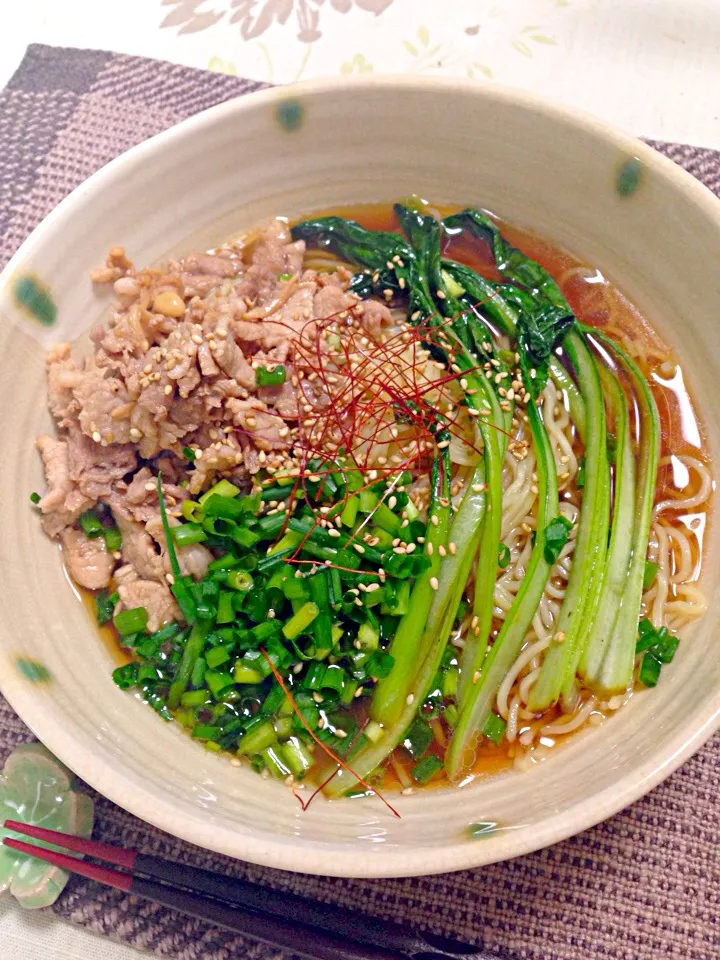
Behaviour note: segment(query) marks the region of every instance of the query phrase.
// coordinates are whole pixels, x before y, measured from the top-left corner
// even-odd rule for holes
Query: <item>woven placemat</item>
[[[244,877],[266,884],[405,921],[474,942],[508,960],[655,960],[661,958],[716,960],[720,957],[720,846],[720,738],[715,739],[646,798],[604,824],[549,849],[510,862],[453,874],[393,881],[342,880],[295,875],[248,865],[209,853],[164,834],[98,797],[96,838]],[[6,89],[0,93],[0,267],[32,229],[70,190],[95,170],[132,145],[206,107],[256,89],[261,84],[160,62],[102,52],[32,46]],[[271,960],[276,954],[268,948],[128,896],[74,879],[53,909],[56,914],[95,931],[174,960]],[[720,194],[720,153],[684,146],[653,143]],[[0,761],[18,744],[32,736],[0,696]]]

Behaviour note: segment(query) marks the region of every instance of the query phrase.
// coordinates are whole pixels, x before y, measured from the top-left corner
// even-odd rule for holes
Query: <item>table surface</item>
[[[716,0],[498,0],[342,0],[294,0],[283,5],[285,22],[279,22],[275,0],[251,0],[238,23],[230,23],[232,0],[126,0],[114,11],[96,0],[4,0],[5,21],[0,30],[0,87],[11,77],[29,43],[109,49],[280,83],[315,77],[375,73],[417,73],[469,77],[480,82],[500,82],[535,91],[586,110],[635,134],[720,149],[720,99],[714,94],[720,82],[720,3]],[[0,938],[3,960],[100,960],[138,960],[138,952],[109,942],[44,915],[23,912],[12,901],[0,900]]]

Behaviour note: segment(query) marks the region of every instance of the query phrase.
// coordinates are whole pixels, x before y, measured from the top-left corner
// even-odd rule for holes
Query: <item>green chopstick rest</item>
[[[6,819],[14,819],[87,838],[91,835],[93,824],[93,803],[90,797],[74,788],[73,774],[38,741],[18,746],[9,756],[0,775],[0,842],[6,836],[19,837],[15,832],[5,829],[3,824]],[[0,896],[9,892],[24,908],[40,908],[53,904],[62,892],[68,880],[68,874],[59,868],[13,850],[3,845],[0,849]],[[38,841],[39,846],[50,846]]]

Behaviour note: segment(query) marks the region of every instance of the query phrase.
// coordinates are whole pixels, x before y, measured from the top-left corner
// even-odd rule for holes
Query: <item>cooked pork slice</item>
[[[79,529],[68,527],[62,531],[60,537],[64,550],[65,560],[70,574],[77,584],[87,589],[97,590],[107,587],[110,582],[115,561],[107,551],[104,537],[89,538]]]
[[[35,441],[44,463],[48,487],[47,493],[40,501],[38,505],[43,515],[43,527],[49,536],[56,537],[64,528],[73,524],[84,510],[88,509],[96,502],[82,493],[70,476],[67,442],[42,434]]]
[[[183,574],[192,576],[195,580],[202,580],[206,574],[208,566],[214,558],[211,552],[201,544],[193,544],[183,547],[174,546],[179,565]],[[161,548],[164,567],[166,573],[171,573],[172,569],[168,552],[161,518],[159,514],[146,523],[145,528]],[[172,517],[168,517],[170,527],[178,525],[179,521]]]
[[[121,496],[114,492],[107,500],[122,536],[122,556],[124,562],[131,565],[142,579],[153,580],[165,583],[165,568],[156,543],[146,530],[144,525],[133,519]]]
[[[147,610],[148,618],[147,631],[153,632],[170,622],[180,619],[181,614],[167,583],[160,582],[138,578],[127,577],[120,580],[116,579],[117,592],[120,598],[120,608],[125,609],[133,609],[137,607],[143,607]]]

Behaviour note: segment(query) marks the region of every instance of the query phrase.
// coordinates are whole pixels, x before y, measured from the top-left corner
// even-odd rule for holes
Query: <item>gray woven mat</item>
[[[550,849],[506,863],[449,875],[393,881],[342,880],[294,875],[239,863],[183,843],[138,820],[98,797],[96,838],[246,877],[262,883],[410,922],[472,941],[510,960],[647,960],[661,958],[716,960],[720,957],[720,856],[720,737],[715,739],[651,795],[604,824]],[[32,46],[7,88],[0,93],[0,267],[32,229],[71,189],[96,169],[137,142],[212,104],[252,91],[260,84],[164,63],[101,52]],[[207,925],[86,882],[72,880],[53,912],[85,927],[174,960],[272,960],[273,951]],[[720,193],[720,153],[688,147],[655,143],[658,148]],[[0,761],[31,734],[0,697]]]

